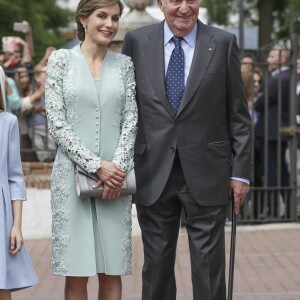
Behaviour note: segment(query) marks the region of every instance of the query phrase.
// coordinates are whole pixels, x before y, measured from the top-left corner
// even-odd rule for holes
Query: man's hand
[[[234,213],[238,215],[239,209],[243,204],[244,200],[249,190],[249,186],[248,184],[238,180],[232,179],[230,183],[230,192],[229,194],[230,198],[233,194],[234,198]]]

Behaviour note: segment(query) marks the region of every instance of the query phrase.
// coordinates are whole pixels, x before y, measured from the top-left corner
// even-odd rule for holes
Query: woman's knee
[[[85,289],[87,288],[88,278],[89,277],[73,277],[67,276],[66,279],[66,288],[68,288],[74,290],[78,290]]]
[[[121,282],[121,276],[115,275],[98,274],[99,282],[101,286],[101,284],[104,285],[111,285],[120,284]]]

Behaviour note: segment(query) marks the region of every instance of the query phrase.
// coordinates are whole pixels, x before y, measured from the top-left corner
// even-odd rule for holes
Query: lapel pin
[[[210,48],[207,50],[211,51],[214,49]]]

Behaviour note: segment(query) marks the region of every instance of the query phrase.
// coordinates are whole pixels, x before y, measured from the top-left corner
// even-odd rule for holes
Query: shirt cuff
[[[231,179],[243,182],[249,185],[250,185],[250,181],[248,179],[233,177],[231,177]]]

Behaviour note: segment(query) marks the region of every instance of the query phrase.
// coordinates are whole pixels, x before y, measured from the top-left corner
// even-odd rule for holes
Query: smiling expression
[[[183,37],[192,31],[195,26],[197,22],[199,11],[199,0],[158,0],[158,4],[161,10],[164,14],[166,21],[173,34],[177,36]]]
[[[87,28],[85,35],[85,40],[95,43],[99,45],[108,45],[112,40],[115,36],[118,30],[119,26],[120,12],[120,8],[118,4],[98,9],[97,9],[89,16],[85,19],[80,20],[84,26],[85,24]]]

